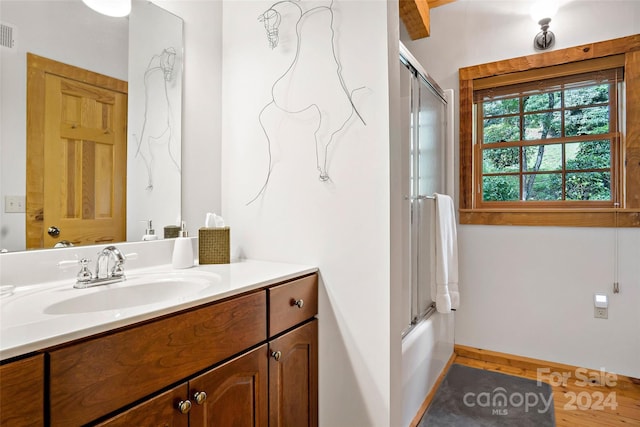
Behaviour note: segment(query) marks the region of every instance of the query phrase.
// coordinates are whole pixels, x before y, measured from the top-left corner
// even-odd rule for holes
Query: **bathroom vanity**
[[[8,334],[7,340],[3,339],[0,396],[0,422],[1,426],[28,425],[75,426],[90,424],[106,426],[206,426],[225,425],[270,426],[318,426],[318,336],[317,311],[318,275],[315,269],[267,263],[245,262],[223,266],[204,266],[196,269],[219,275],[218,285],[201,291],[189,301],[166,301],[143,308],[137,307],[126,310],[109,310],[110,321],[89,320],[105,312],[62,314],[49,308],[62,304],[47,302],[46,317],[52,329],[61,328],[55,316],[70,317],[75,326],[65,333],[58,330],[22,343],[12,342],[11,329],[20,332],[20,325],[2,330]],[[77,326],[84,318],[86,327]],[[20,298],[19,292],[9,298]],[[4,299],[3,311],[9,300]]]

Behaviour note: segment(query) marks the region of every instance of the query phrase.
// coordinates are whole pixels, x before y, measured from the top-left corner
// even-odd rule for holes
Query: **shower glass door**
[[[435,206],[434,192],[445,193],[445,156],[446,102],[441,90],[425,75],[419,72],[408,60],[401,56],[401,92],[403,107],[403,183],[406,193],[404,210],[406,229],[405,267],[409,285],[405,291],[405,312],[407,316],[407,330],[432,310],[431,283],[435,278],[434,262],[435,238],[434,234]]]

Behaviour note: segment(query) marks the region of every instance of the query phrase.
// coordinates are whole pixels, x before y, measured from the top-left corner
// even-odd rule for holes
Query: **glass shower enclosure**
[[[431,314],[435,309],[431,296],[431,284],[435,277],[434,253],[435,249],[435,202],[434,193],[445,193],[445,163],[447,102],[443,91],[426,73],[407,51],[401,47],[400,54],[400,66],[402,117],[402,183],[404,191],[402,212],[403,218],[403,263],[405,282],[403,290],[405,326],[403,335],[410,331],[412,326]]]

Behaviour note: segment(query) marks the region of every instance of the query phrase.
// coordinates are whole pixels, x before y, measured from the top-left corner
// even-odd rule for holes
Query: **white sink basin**
[[[215,275],[205,277],[201,275],[190,275],[178,273],[168,273],[164,275],[148,275],[108,285],[76,290],[77,295],[52,304],[44,308],[44,314],[60,315],[124,309],[144,305],[153,304],[169,300],[183,300],[197,294],[219,282],[219,278]],[[86,293],[89,289],[92,293]]]
[[[215,273],[202,271],[183,271],[169,270],[165,271],[144,272],[128,275],[127,280],[107,285],[101,285],[83,289],[73,288],[74,280],[66,280],[42,286],[36,285],[16,288],[9,294],[0,297],[0,323],[4,336],[5,329],[37,324],[53,327],[56,322],[60,323],[72,319],[88,324],[106,319],[118,319],[137,315],[150,310],[157,310],[182,304],[208,297],[227,290],[229,284],[224,284],[221,276]]]

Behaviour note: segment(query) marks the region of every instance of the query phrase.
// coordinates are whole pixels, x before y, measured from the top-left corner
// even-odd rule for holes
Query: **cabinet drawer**
[[[104,415],[210,366],[266,339],[266,293],[262,291],[216,304],[66,347],[50,352],[50,418],[52,426],[80,425]]]
[[[316,315],[318,310],[318,278],[316,273],[312,275],[302,278],[268,289],[269,297],[269,336],[273,336],[295,325]]]
[[[0,366],[0,426],[44,426],[44,354],[13,362]]]

